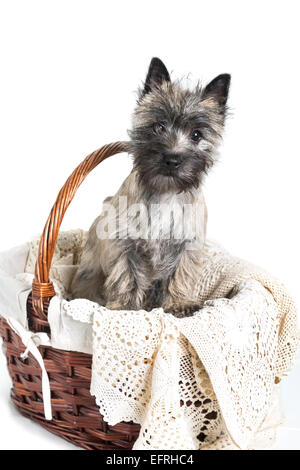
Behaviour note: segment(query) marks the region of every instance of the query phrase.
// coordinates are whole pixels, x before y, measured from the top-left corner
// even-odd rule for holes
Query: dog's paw
[[[201,308],[200,305],[183,305],[181,306],[177,305],[175,306],[169,305],[164,308],[164,309],[166,313],[170,313],[177,317],[178,318],[182,318],[186,317],[191,316]]]
[[[105,307],[109,310],[124,310],[124,309],[120,304],[113,302],[109,302],[105,304]]]
[[[199,305],[193,305],[189,307],[188,307],[186,311],[188,316],[191,316],[198,312],[201,308],[201,306]]]
[[[122,300],[117,299],[119,300],[112,300],[107,302],[105,306],[107,309],[112,310],[138,310],[141,308],[133,302],[132,301],[130,302],[120,299]]]

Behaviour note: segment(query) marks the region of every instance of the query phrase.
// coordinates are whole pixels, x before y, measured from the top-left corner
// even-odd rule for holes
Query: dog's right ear
[[[170,76],[168,71],[166,67],[162,61],[158,58],[154,57],[151,61],[148,71],[143,90],[142,95],[143,96],[150,92],[153,88],[157,88],[161,86],[164,81],[170,82]]]
[[[221,74],[211,81],[205,88],[203,92],[203,99],[211,98],[214,99],[221,108],[225,108],[228,96],[231,78],[230,74]]]

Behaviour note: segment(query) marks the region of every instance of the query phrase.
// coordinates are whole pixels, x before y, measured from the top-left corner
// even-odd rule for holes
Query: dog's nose
[[[164,160],[165,164],[171,168],[177,168],[179,167],[181,163],[181,159],[179,155],[177,154],[164,154]]]

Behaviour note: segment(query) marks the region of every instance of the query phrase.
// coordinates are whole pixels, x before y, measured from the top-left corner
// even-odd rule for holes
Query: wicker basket
[[[50,382],[53,419],[48,422],[44,417],[44,412],[42,394],[42,376],[40,366],[30,353],[27,360],[21,360],[20,355],[24,352],[25,348],[19,337],[10,327],[5,320],[0,318],[0,333],[3,339],[3,350],[6,355],[8,368],[13,384],[11,393],[12,401],[22,414],[37,422],[51,432],[74,444],[89,450],[112,450],[131,449],[139,433],[140,426],[133,423],[120,423],[114,426],[108,425],[100,414],[94,398],[90,394],[91,369],[92,355],[75,352],[68,352],[48,347],[41,346],[39,349],[43,358]],[[103,147],[89,155],[74,171],[61,190],[47,220],[40,243],[32,291],[27,303],[27,312],[31,330],[39,332],[49,332],[49,325],[47,321],[47,312],[50,299],[55,295],[54,287],[49,278],[49,272],[60,226],[66,211],[80,185],[87,175],[103,160],[117,153],[126,151],[126,142],[117,142]]]

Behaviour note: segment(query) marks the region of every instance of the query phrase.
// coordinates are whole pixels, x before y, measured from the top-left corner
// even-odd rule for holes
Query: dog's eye
[[[198,130],[194,130],[191,135],[191,139],[195,142],[199,142],[202,137],[201,132]]]
[[[165,132],[166,129],[165,126],[161,123],[158,122],[153,124],[153,129],[155,133],[159,134]]]

